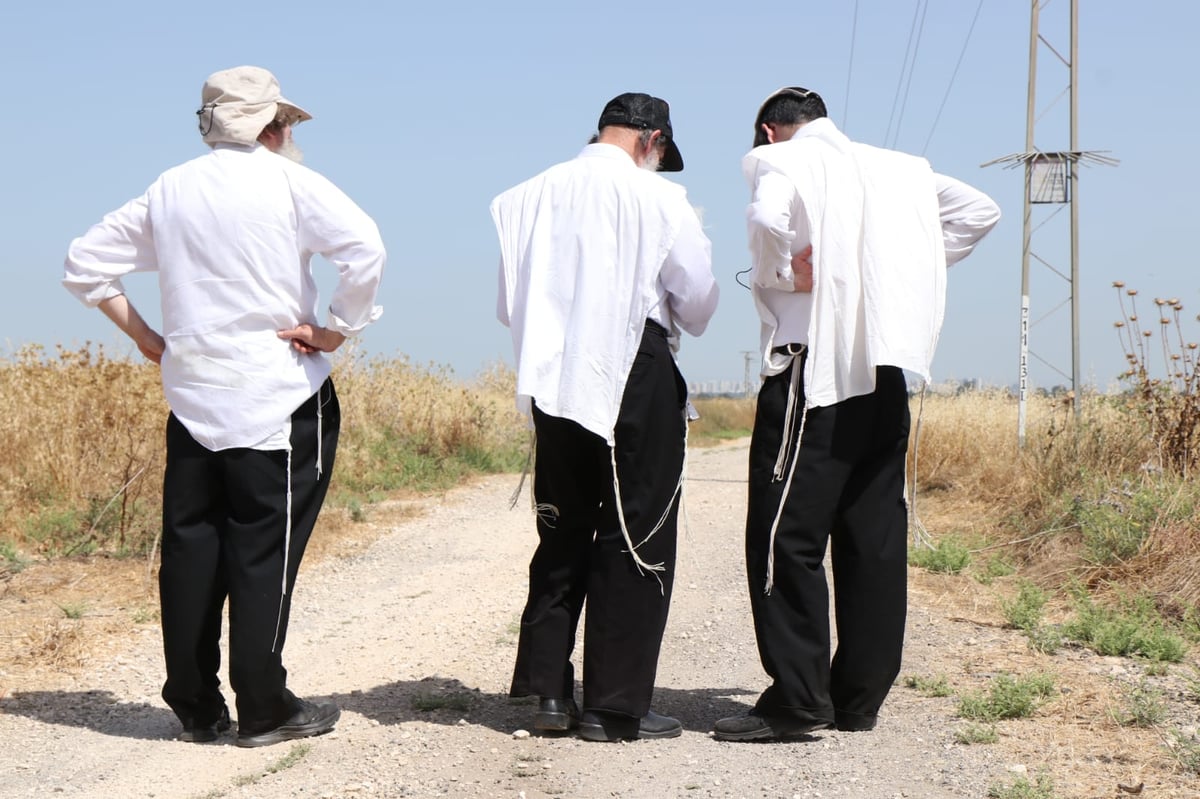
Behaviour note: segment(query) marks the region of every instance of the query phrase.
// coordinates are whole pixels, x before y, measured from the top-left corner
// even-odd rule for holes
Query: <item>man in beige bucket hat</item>
[[[213,73],[204,84],[198,117],[200,134],[213,151],[164,172],[142,196],[111,212],[69,246],[63,285],[88,306],[99,307],[160,369],[168,406],[160,593],[167,678],[161,694],[183,724],[180,741],[211,742],[232,726],[218,676],[223,606],[229,601],[229,681],[236,695],[239,746],[260,746],[329,732],[340,715],[336,705],[305,702],[288,691],[282,657],[292,594],[300,562],[328,488],[341,417],[325,353],[335,349],[382,314],[375,301],[386,257],[376,223],[331,182],[300,164],[290,129],[312,116],[281,95],[278,80],[264,68],[245,66]],[[120,279],[131,272],[159,272],[163,333],[151,329],[127,298]],[[340,275],[323,325],[318,323],[318,295],[309,263],[315,253],[331,261]]]

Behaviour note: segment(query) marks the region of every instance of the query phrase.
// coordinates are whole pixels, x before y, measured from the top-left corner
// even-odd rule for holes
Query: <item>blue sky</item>
[[[974,0],[928,0],[912,70],[902,72],[918,3],[872,0],[852,0],[761,5],[728,2],[575,4],[562,2],[395,4],[350,0],[227,7],[132,0],[97,2],[8,3],[0,14],[0,67],[6,75],[0,139],[0,213],[5,251],[0,263],[0,341],[8,352],[26,343],[73,345],[91,339],[131,351],[100,313],[83,308],[58,285],[69,239],[142,190],[167,167],[205,152],[193,117],[203,79],[212,71],[249,62],[272,69],[286,94],[316,116],[295,132],[309,165],[331,178],[378,221],[389,249],[382,319],[363,334],[368,352],[450,365],[462,378],[512,354],[507,332],[494,319],[497,246],[486,206],[496,193],[579,151],[608,98],[625,91],[645,91],[667,98],[686,169],[676,177],[703,211],[723,299],[704,337],[685,340],[679,359],[689,381],[741,379],[744,351],[758,347],[758,324],[751,300],[733,275],[748,265],[743,222],[747,191],[738,169],[761,98],[782,85],[803,85],[824,95],[833,119],[854,139],[924,154],[937,170],[972,183],[996,199],[1006,216],[974,255],[951,270],[947,315],[934,378],[976,378],[1004,386],[1017,380],[1022,174],[981,163],[1024,149],[1030,3],[984,0],[960,68],[950,83],[978,5]],[[1083,0],[1080,27],[1080,147],[1111,152],[1121,166],[1085,169],[1080,183],[1083,380],[1106,388],[1123,366],[1112,323],[1120,316],[1111,282],[1122,279],[1144,295],[1182,298],[1192,339],[1200,337],[1198,261],[1181,235],[1195,226],[1197,159],[1184,148],[1194,138],[1200,94],[1193,32],[1200,28],[1200,4],[1163,0]],[[1067,150],[1066,99],[1050,103],[1068,83],[1067,69],[1044,46],[1040,51],[1038,148]],[[1069,327],[1065,308],[1032,328],[1035,353],[1069,374]],[[1067,284],[1040,266],[1034,272],[1031,316],[1037,320],[1067,298]],[[1068,234],[1065,211],[1042,228],[1033,241],[1040,255],[1066,271]],[[1068,53],[1067,0],[1051,0],[1042,13],[1042,33],[1061,53]],[[155,280],[137,275],[126,283],[133,300],[154,320]],[[1030,374],[1035,387],[1069,382],[1036,360]],[[317,264],[326,288],[333,268]]]

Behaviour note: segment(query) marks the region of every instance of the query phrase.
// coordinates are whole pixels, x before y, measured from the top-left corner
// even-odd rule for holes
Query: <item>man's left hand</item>
[[[280,339],[290,340],[294,349],[303,354],[312,354],[318,352],[334,352],[345,340],[345,336],[339,332],[316,325],[306,324],[300,324],[293,328],[278,331],[277,334]]]

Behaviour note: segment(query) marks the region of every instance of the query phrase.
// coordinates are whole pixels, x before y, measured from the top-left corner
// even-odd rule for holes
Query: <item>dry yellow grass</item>
[[[52,358],[39,346],[24,347],[11,361],[0,365],[0,401],[8,411],[0,421],[0,439],[6,442],[6,456],[0,470],[0,540],[38,553],[63,554],[104,546],[119,550],[138,549],[148,535],[152,540],[161,493],[163,434],[166,410],[156,367],[109,358],[102,347],[86,345],[76,350],[59,349]]]
[[[984,543],[1014,542],[1007,552],[1024,564],[1025,575],[1049,586],[1075,580],[1097,587],[1153,594],[1162,606],[1180,610],[1200,603],[1200,547],[1195,534],[1200,530],[1200,494],[1192,482],[1163,469],[1145,420],[1114,397],[1086,396],[1077,420],[1068,399],[1033,398],[1028,407],[1026,447],[1017,448],[1016,400],[1003,393],[984,393],[928,397],[922,411],[918,446],[909,445],[909,467],[917,475],[918,504],[936,497],[939,529]],[[1087,543],[1106,534],[1105,525],[1133,524],[1152,502],[1141,538],[1117,558],[1098,559]],[[914,399],[913,443],[917,443],[919,399]]]
[[[1144,419],[1111,397],[1088,396],[1079,419],[1062,399],[1034,398],[1029,405],[1026,448],[1017,449],[1015,399],[1002,392],[970,392],[954,396],[914,397],[909,469],[916,477],[918,511],[931,530],[990,544],[1018,541],[1009,552],[1040,582],[1075,577],[1092,584],[1127,581],[1154,592],[1166,604],[1191,605],[1200,599],[1195,563],[1195,531],[1200,528],[1200,496],[1191,484],[1162,471]],[[0,567],[11,571],[14,559],[99,551],[121,554],[150,553],[158,532],[166,409],[155,366],[108,357],[102,347],[86,344],[77,350],[25,348],[0,365],[0,399],[10,411],[0,422],[0,436],[8,446],[0,474]],[[355,523],[370,503],[452,485],[474,471],[520,470],[528,452],[528,430],[513,406],[514,375],[497,365],[467,383],[442,366],[414,364],[405,357],[366,357],[349,347],[335,356],[335,379],[343,407],[343,425],[331,500],[321,523],[329,528]],[[1135,552],[1099,564],[1082,551],[1084,512],[1120,513],[1148,497],[1160,507]],[[748,435],[753,425],[754,399],[699,399],[700,420],[690,429],[693,444]]]
[[[689,443],[700,446],[706,446],[728,439],[749,436],[752,430],[755,416],[755,400],[751,398],[714,397],[695,399],[693,403],[699,413],[699,418],[689,425]]]
[[[1149,434],[1149,422],[1119,398],[1093,395],[1084,397],[1079,418],[1075,417],[1069,397],[1032,397],[1027,405],[1026,447],[1018,448],[1016,399],[1003,391],[913,396],[908,468],[916,478],[917,513],[934,534],[958,537],[977,547],[1017,542],[997,550],[1024,564],[1026,575],[1048,585],[1076,579],[1095,586],[1110,585],[1153,593],[1163,606],[1189,607],[1200,601],[1200,554],[1196,534],[1200,529],[1200,494],[1192,483],[1161,469],[1161,459]],[[1100,564],[1086,552],[1081,514],[1092,508],[1109,509],[1117,516],[1132,514],[1128,506],[1147,496],[1159,504],[1135,555]],[[753,425],[754,399],[698,399],[701,418],[690,432],[695,443],[748,434]]]
[[[156,366],[108,357],[102,347],[86,344],[75,351],[28,346],[0,365],[0,403],[10,411],[0,421],[0,439],[6,443],[6,457],[0,465],[0,556],[53,556],[100,551],[131,555],[151,551],[159,528],[166,408]],[[520,468],[528,437],[512,402],[512,373],[497,366],[467,385],[443,368],[415,366],[404,358],[366,360],[351,349],[336,356],[334,378],[343,408],[343,428],[334,476],[335,496],[331,506],[370,502],[394,490],[448,486],[470,471]],[[327,515],[332,524],[345,518],[336,512]]]

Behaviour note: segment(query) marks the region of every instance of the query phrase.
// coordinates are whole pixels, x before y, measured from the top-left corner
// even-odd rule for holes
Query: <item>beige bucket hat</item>
[[[199,129],[205,142],[211,145],[221,142],[244,144],[253,144],[265,126],[281,116],[292,124],[311,119],[311,114],[282,96],[278,80],[270,71],[257,66],[241,66],[216,72],[208,77],[202,88],[202,106],[196,113],[199,119]]]

